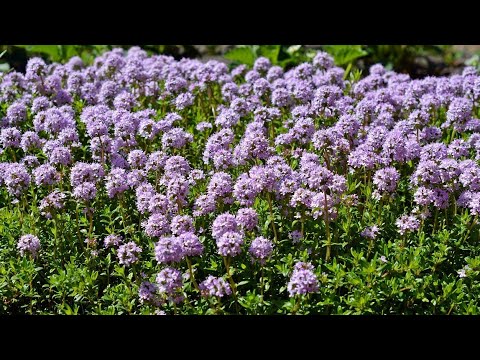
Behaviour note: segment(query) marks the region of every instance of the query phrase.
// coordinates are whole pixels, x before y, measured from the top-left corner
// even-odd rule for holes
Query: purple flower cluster
[[[402,235],[409,231],[414,231],[418,229],[420,225],[420,220],[419,222],[418,218],[413,215],[404,215],[402,216],[396,220],[396,225],[398,229],[398,232]]]
[[[112,247],[116,247],[120,246],[123,242],[123,240],[122,236],[113,234],[110,234],[104,238],[104,247],[107,248]]]
[[[294,267],[294,270],[288,283],[287,287],[290,297],[297,295],[303,295],[309,293],[316,293],[319,289],[319,285],[318,280],[314,272],[314,268],[312,264],[303,262],[297,262]]]
[[[263,237],[258,237],[253,240],[249,249],[249,253],[251,254],[252,258],[260,262],[262,265],[265,264],[267,258],[270,257],[273,251],[273,243],[269,240]]]
[[[377,225],[372,225],[374,226],[366,227],[360,234],[361,236],[366,238],[374,240],[377,236],[377,235],[380,231],[380,230]]]
[[[64,202],[66,198],[66,194],[61,192],[55,189],[54,191],[41,200],[39,208],[41,212],[46,218],[51,219],[56,211],[64,208]]]
[[[142,250],[135,242],[131,241],[127,243],[119,246],[117,251],[117,255],[119,263],[124,265],[128,267],[138,261],[138,257]]]
[[[167,267],[158,273],[156,277],[156,282],[158,289],[159,293],[167,297],[167,299],[172,301],[176,303],[183,301],[183,294],[182,296],[181,291],[183,284],[182,279],[182,275],[180,271],[171,267]]]
[[[226,295],[231,295],[232,291],[228,283],[225,279],[216,277],[209,275],[206,279],[199,284],[199,287],[203,296],[208,297],[216,296],[217,297],[222,297]]]
[[[39,238],[34,235],[29,234],[21,236],[17,244],[17,247],[19,251],[22,256],[29,254],[33,257],[37,257],[39,251],[41,246]]]
[[[216,242],[219,254],[226,257],[228,256],[233,257],[238,255],[242,252],[241,246],[243,245],[244,241],[242,234],[232,231],[227,231],[218,238]]]

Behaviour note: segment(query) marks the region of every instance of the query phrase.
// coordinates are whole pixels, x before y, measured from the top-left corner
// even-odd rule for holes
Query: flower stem
[[[329,261],[331,254],[331,240],[329,222],[328,214],[327,201],[327,195],[325,191],[324,196],[324,217],[326,228],[327,245],[326,256],[325,261]]]
[[[301,304],[301,298],[299,297],[297,297],[295,305],[293,309],[292,310],[292,314],[295,315],[299,309]]]
[[[200,292],[200,291],[199,287],[195,279],[191,262],[190,258],[187,255],[186,259],[187,265],[188,263],[190,278],[192,284],[193,282],[194,288]]]
[[[234,296],[235,301],[236,313],[239,314],[239,309],[237,295],[237,290],[236,285],[234,281],[230,272],[229,261],[230,263],[230,259],[227,255],[227,257],[223,257],[224,263],[226,268],[227,276],[229,280],[230,284],[232,288],[232,292]]]
[[[273,212],[272,201],[271,196],[269,192],[267,192],[267,198],[268,202],[272,228],[274,235],[274,242],[275,244],[278,243],[278,239],[277,232],[274,220],[274,216]]]
[[[261,285],[260,291],[261,295],[261,304],[263,304],[264,300],[264,269],[262,264],[261,267],[261,277],[260,281]]]

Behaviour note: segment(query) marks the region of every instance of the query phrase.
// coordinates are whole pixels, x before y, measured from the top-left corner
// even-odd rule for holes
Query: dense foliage
[[[461,75],[414,80],[375,64],[363,79],[334,65],[333,57],[323,52],[287,71],[261,56],[249,68],[243,64],[230,69],[220,61],[176,60],[166,55],[150,55],[135,46],[129,50],[115,49],[98,56],[90,67],[74,56],[63,65],[30,58],[25,74],[14,71],[1,75],[0,92],[0,313],[128,314],[479,314],[480,266],[478,215],[480,208],[480,123],[479,116],[480,78],[475,69],[467,66]]]

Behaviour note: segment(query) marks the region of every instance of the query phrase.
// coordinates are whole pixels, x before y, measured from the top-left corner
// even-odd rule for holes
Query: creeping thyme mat
[[[258,57],[252,70],[243,65],[231,68],[219,61],[177,60],[167,56],[150,56],[137,47],[125,52],[118,48],[99,56],[90,67],[74,56],[65,64],[45,64],[40,58],[30,58],[25,74],[13,71],[0,75],[0,314],[476,314],[480,312],[480,253],[478,215],[480,211],[480,123],[479,116],[480,78],[475,69],[467,66],[461,75],[414,80],[375,64],[362,79],[336,67],[328,54],[320,52],[311,60],[287,71]]]

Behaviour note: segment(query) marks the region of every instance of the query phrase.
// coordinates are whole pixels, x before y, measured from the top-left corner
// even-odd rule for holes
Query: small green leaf
[[[264,45],[259,47],[259,55],[268,58],[275,66],[278,62],[278,58],[280,51],[280,45]]]
[[[234,62],[241,63],[251,67],[254,63],[255,59],[255,54],[250,47],[238,47],[228,51],[225,55],[225,59],[226,58]]]
[[[346,65],[361,57],[366,56],[368,53],[363,49],[361,45],[325,45],[324,49],[334,57],[335,64],[339,66]]]

